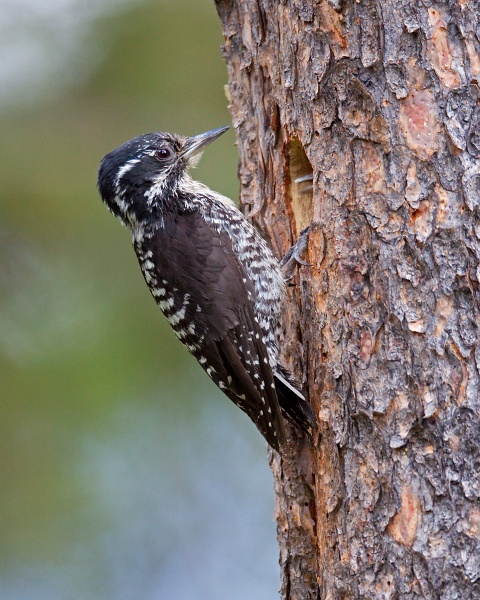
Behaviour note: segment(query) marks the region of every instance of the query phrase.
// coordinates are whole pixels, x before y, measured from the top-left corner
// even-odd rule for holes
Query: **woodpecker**
[[[308,245],[308,230],[304,231],[282,262],[278,261],[262,237],[230,200],[191,178],[187,169],[196,165],[205,147],[229,128],[223,127],[192,137],[157,132],[136,137],[106,155],[101,162],[98,177],[98,188],[103,201],[111,212],[131,231],[133,246],[143,275],[153,297],[168,320],[176,335],[219,388],[250,417],[271,447],[279,452],[286,439],[284,417],[302,431],[309,432],[313,422],[311,409],[295,381],[278,360],[278,348],[280,317],[288,279],[297,263],[306,264],[300,257]]]

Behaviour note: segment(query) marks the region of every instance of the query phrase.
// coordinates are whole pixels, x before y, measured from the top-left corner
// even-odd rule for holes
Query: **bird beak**
[[[205,146],[209,144],[229,129],[229,127],[225,126],[188,138],[180,154],[183,157],[189,159],[196,155],[203,150]]]

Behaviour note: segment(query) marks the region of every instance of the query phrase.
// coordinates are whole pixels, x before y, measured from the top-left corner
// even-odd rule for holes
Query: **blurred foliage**
[[[88,78],[69,76],[66,89],[55,90],[55,102],[32,98],[0,113],[2,181],[0,192],[0,437],[2,492],[0,496],[0,599],[221,598],[228,580],[230,598],[270,598],[276,589],[275,544],[271,520],[272,498],[263,442],[245,418],[221,395],[175,338],[148,293],[132,250],[128,232],[107,212],[96,192],[96,172],[101,156],[124,141],[145,131],[166,130],[192,135],[230,122],[223,88],[228,78],[220,55],[221,29],[211,0],[156,1],[135,3],[95,20],[90,36],[104,55],[96,57],[96,68]],[[232,131],[210,146],[194,176],[230,197],[237,197],[236,156]],[[184,548],[198,553],[192,588],[182,578]]]

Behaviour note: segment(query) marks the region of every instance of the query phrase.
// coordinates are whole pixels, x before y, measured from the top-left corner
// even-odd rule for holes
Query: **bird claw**
[[[294,254],[292,258],[296,261],[295,262],[298,264],[302,266],[310,267],[313,266],[309,263],[301,259],[300,256],[295,253]]]
[[[302,230],[297,241],[287,252],[281,261],[280,264],[285,280],[288,281],[293,278],[295,266],[299,265],[307,267],[311,267],[311,264],[303,260],[302,256],[308,247],[309,234],[312,226],[309,226],[303,230]]]
[[[303,176],[302,176],[295,179],[295,183],[298,184],[308,181],[314,182],[313,181],[313,174],[308,174]],[[309,193],[313,191],[313,182],[312,184],[302,188],[300,191],[300,195],[301,194]]]

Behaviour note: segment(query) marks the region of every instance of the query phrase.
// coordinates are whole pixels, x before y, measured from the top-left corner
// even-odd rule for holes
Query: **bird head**
[[[102,159],[98,176],[98,189],[104,202],[112,213],[131,229],[156,220],[174,198],[178,185],[188,168],[196,165],[205,146],[216,139],[226,131],[229,127],[223,127],[191,137],[183,137],[175,134],[163,133],[150,133],[132,139],[111,152]]]

